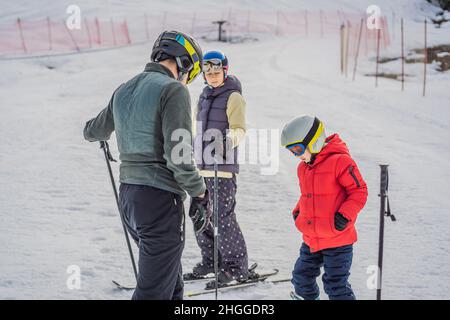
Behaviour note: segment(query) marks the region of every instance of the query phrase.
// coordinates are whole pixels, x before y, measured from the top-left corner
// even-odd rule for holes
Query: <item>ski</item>
[[[209,275],[201,278],[188,280],[183,280],[184,284],[200,283],[206,281],[212,280],[215,278],[213,274],[210,277]],[[112,280],[112,282],[118,289],[125,290],[134,290],[136,286],[137,285],[131,284],[122,284],[119,282],[115,280]]]
[[[257,284],[263,282],[265,282],[269,277],[277,275],[279,271],[278,269],[273,269],[273,271],[266,273],[258,275],[258,277],[241,282],[238,282],[226,285],[218,288],[218,291],[222,291],[221,292],[233,289],[237,289],[249,287]],[[205,290],[185,292],[185,297],[191,297],[198,296],[206,294],[215,293],[215,289],[203,289]],[[283,282],[280,280],[278,280],[278,282]]]
[[[210,273],[210,274],[204,276],[200,276],[195,278],[189,278],[193,276],[193,274],[192,273],[188,273],[183,275],[184,280],[183,278],[185,284],[201,282],[202,281],[210,280],[215,279],[215,277],[214,273]],[[257,263],[253,263],[249,268],[248,270],[249,274],[253,273],[258,266],[258,264]]]
[[[136,286],[133,284],[123,284],[115,280],[112,280],[112,282],[118,289],[125,290],[134,290]],[[214,275],[210,275],[212,276],[206,276],[201,278],[189,280],[184,280],[184,283],[187,284],[193,283],[197,283],[214,279]],[[257,279],[265,277],[265,278],[276,275],[278,273],[278,269],[273,269],[273,270],[266,273],[260,273]],[[278,280],[276,280],[270,281],[273,283],[290,281],[290,279],[282,279]],[[249,280],[236,284],[248,284],[250,280],[254,279],[249,279]],[[256,266],[252,266],[249,270],[253,270],[256,269]]]
[[[278,279],[272,280],[271,278],[270,283],[276,284],[286,282],[291,282],[292,278],[281,278],[283,279]]]
[[[112,280],[113,284],[119,289],[124,290],[134,290],[136,286],[134,285],[124,285],[114,280]]]

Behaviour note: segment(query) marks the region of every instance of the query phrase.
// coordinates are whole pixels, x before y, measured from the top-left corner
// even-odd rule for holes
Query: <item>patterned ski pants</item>
[[[235,174],[232,178],[218,178],[218,208],[219,222],[218,235],[219,265],[219,270],[228,271],[235,277],[247,277],[248,273],[248,258],[246,244],[242,233],[236,218],[235,210],[236,202],[235,198],[237,187]],[[214,231],[212,226],[213,216],[214,182],[214,178],[205,178],[206,185],[210,196],[210,200],[208,206],[211,216],[211,223],[204,232],[197,236],[197,242],[201,250],[202,258],[202,263],[206,265],[213,265],[214,253]]]

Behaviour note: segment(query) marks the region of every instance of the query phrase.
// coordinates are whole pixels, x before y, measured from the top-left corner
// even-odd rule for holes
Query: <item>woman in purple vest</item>
[[[213,208],[214,188],[214,156],[217,160],[218,166],[218,189],[219,241],[218,245],[219,253],[219,286],[226,284],[234,280],[241,281],[248,279],[248,260],[246,244],[234,212],[236,204],[236,176],[239,172],[238,157],[238,146],[245,136],[246,129],[245,116],[246,103],[242,96],[241,82],[234,76],[228,74],[228,58],[220,51],[210,51],[204,54],[203,72],[206,86],[200,96],[196,116],[195,158],[201,174],[205,180],[209,195],[208,211],[211,217]],[[213,259],[214,237],[212,225],[208,224],[203,232],[196,234],[198,244],[201,250],[202,260],[193,269],[192,273],[186,274],[185,279],[199,278],[214,271]],[[214,288],[215,281],[208,283],[207,287]]]

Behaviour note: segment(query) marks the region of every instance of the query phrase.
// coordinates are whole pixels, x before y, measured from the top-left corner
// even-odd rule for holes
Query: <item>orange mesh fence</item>
[[[109,48],[154,40],[161,31],[169,29],[180,30],[198,37],[213,39],[217,38],[218,28],[213,22],[221,20],[227,21],[223,27],[226,39],[249,36],[256,37],[263,35],[282,36],[315,37],[326,37],[339,35],[340,29],[342,24],[350,26],[349,34],[351,52],[355,51],[362,18],[364,25],[362,29],[361,52],[367,54],[376,50],[377,30],[371,30],[366,27],[366,15],[339,11],[310,11],[306,10],[289,12],[285,11],[243,11],[229,10],[224,12],[170,13],[164,13],[156,15],[143,14],[132,19],[119,21],[111,19],[107,20],[95,18],[82,18],[79,28],[68,28],[63,20],[57,21],[49,18],[33,21],[19,19],[9,23],[0,24],[0,55],[28,55],[40,53],[54,53],[69,52],[100,48]],[[381,49],[386,48],[391,43],[386,19],[381,19]]]

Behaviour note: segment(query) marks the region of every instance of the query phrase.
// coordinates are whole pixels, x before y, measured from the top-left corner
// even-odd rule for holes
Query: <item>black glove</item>
[[[294,213],[293,211],[293,218],[295,222],[297,218],[300,213],[299,211],[295,211]]]
[[[349,222],[350,221],[341,214],[342,213],[336,212],[334,217],[334,221],[335,229],[339,231],[343,231],[347,226]]]
[[[203,232],[208,224],[210,220],[210,215],[208,211],[207,207],[209,200],[209,194],[207,189],[203,198],[196,197],[192,198],[189,210],[189,215],[193,222],[194,230],[197,235]]]

